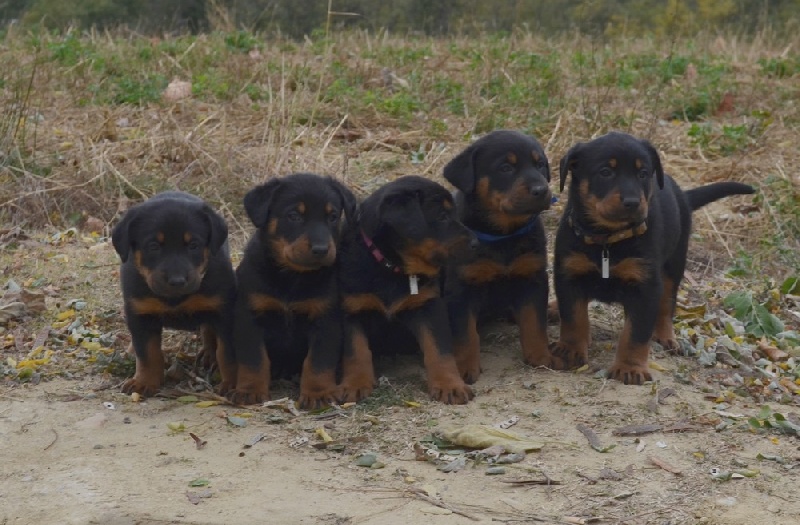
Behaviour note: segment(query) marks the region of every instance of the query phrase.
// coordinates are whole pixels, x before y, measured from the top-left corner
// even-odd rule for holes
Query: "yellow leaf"
[[[589,368],[588,364],[586,364],[574,370],[574,373],[581,373],[586,372]]]
[[[769,439],[773,444],[778,445],[779,443],[779,439],[776,437],[770,437]]]
[[[669,370],[658,363],[651,360],[648,364],[649,368],[662,372],[665,372]]]
[[[333,438],[329,435],[324,427],[319,427],[315,429],[315,431],[316,435],[325,442],[332,442]]]
[[[220,401],[212,400],[207,400],[205,401],[200,401],[196,403],[195,404],[196,407],[202,408],[206,408],[216,406],[222,403]]]
[[[23,368],[27,367],[35,369],[40,366],[46,364],[50,362],[50,357],[38,359],[28,359],[20,361],[16,366],[16,368]]]
[[[406,400],[405,399],[404,403],[406,406],[414,408],[418,408],[422,406],[421,405],[419,402]]]
[[[59,321],[63,321],[71,318],[75,316],[75,310],[73,309],[69,309],[56,315],[56,319]]]
[[[80,346],[90,351],[99,351],[102,347],[102,346],[99,342],[93,341],[83,340],[85,341],[82,341]]]
[[[254,416],[253,415],[252,413],[234,413],[236,414],[232,414],[236,417],[246,418],[250,418]]]

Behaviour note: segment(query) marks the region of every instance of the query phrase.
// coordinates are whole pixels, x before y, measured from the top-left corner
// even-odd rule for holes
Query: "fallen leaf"
[[[210,485],[210,481],[206,479],[202,478],[198,478],[189,482],[189,486],[192,487],[202,487]]]
[[[207,441],[203,440],[196,435],[190,431],[189,435],[194,441],[198,450],[202,449],[207,443]]]
[[[676,475],[682,475],[682,471],[679,469],[671,465],[665,461],[657,457],[653,456],[648,457],[649,461],[658,467],[668,472],[672,473]]]
[[[212,497],[212,493],[209,489],[201,492],[186,492],[186,496],[190,503],[197,505],[204,499]]]
[[[580,423],[576,427],[587,439],[591,447],[595,450],[599,452],[604,453],[609,451],[613,449],[616,445],[612,444],[607,446],[602,446],[595,432],[590,428],[584,424]]]
[[[232,425],[238,427],[244,427],[247,425],[247,421],[245,418],[237,416],[228,416],[227,418],[227,422]]]
[[[475,449],[484,449],[494,445],[502,445],[510,452],[519,452],[538,451],[545,445],[540,442],[534,441],[527,437],[522,435],[491,427],[473,424],[460,427],[451,427],[442,431],[442,437],[454,444]]]

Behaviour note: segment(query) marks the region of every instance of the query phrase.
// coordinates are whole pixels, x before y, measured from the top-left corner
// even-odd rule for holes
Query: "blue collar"
[[[517,237],[524,235],[532,231],[540,214],[536,214],[531,217],[527,223],[520,228],[508,234],[502,235],[496,235],[470,229],[472,232],[481,243],[492,243]]]

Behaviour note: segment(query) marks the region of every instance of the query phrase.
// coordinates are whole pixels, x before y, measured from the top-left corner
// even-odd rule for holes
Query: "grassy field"
[[[470,39],[403,38],[387,34],[314,34],[303,42],[275,41],[243,31],[162,39],[130,34],[53,34],[10,30],[3,34],[0,55],[5,66],[0,80],[4,110],[0,119],[0,220],[3,224],[61,229],[80,225],[90,216],[108,226],[129,203],[172,187],[200,194],[227,213],[233,224],[245,230],[240,202],[247,189],[268,177],[306,169],[340,177],[362,194],[389,179],[412,172],[438,178],[443,164],[475,136],[497,128],[517,128],[539,137],[554,165],[571,144],[617,128],[648,138],[661,150],[668,170],[686,186],[728,178],[758,185],[758,221],[751,221],[748,232],[726,231],[724,224],[706,225],[738,266],[759,271],[765,266],[779,279],[783,270],[799,266],[800,211],[798,78],[800,66],[797,42],[773,41],[767,36],[706,35],[688,39],[599,41],[575,35],[549,38],[525,33]],[[177,86],[180,100],[170,100],[165,91],[172,81],[191,83]]]

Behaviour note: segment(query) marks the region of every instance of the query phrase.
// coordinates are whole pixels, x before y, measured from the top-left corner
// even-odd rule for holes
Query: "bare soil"
[[[221,404],[203,408],[176,399],[180,388],[204,401],[215,397],[189,374],[170,382],[163,396],[138,402],[118,391],[123,377],[110,375],[76,357],[69,359],[54,341],[54,361],[37,369],[38,384],[4,379],[0,386],[0,524],[55,524],[270,523],[283,524],[520,523],[795,524],[800,514],[798,441],[796,437],[751,432],[746,418],[758,414],[759,402],[733,395],[720,404],[719,370],[702,368],[692,359],[653,351],[655,383],[644,386],[627,386],[601,378],[595,371],[612,362],[613,342],[622,325],[615,310],[600,306],[593,311],[592,369],[577,373],[534,370],[522,364],[515,328],[500,323],[488,326],[483,335],[483,374],[476,385],[476,399],[467,406],[448,406],[427,400],[421,358],[412,355],[377,362],[382,384],[368,402],[334,411],[294,415],[281,407],[235,407]],[[68,299],[81,297],[88,305],[76,315],[116,336],[115,348],[124,348],[127,340],[119,312],[116,257],[110,245],[78,237],[53,249],[52,238],[34,233],[0,259],[5,277],[24,285],[36,279],[50,282],[45,310],[3,330],[2,359],[22,359],[32,336],[63,312]],[[488,476],[486,462],[467,461],[465,469],[450,473],[439,471],[435,462],[418,460],[413,446],[445,427],[472,424],[495,425],[516,415],[520,421],[509,430],[543,443],[542,449],[505,468],[505,474]],[[636,437],[613,435],[616,428],[643,424],[680,425],[685,432],[659,431]],[[193,337],[177,334],[167,344],[189,362],[197,343]],[[581,424],[593,429],[606,452],[597,452],[576,427]],[[365,452],[374,452],[383,468],[357,467],[355,459]],[[320,428],[344,448],[317,449]],[[711,468],[754,476],[715,481]],[[297,395],[297,384],[281,382],[274,397]],[[20,346],[9,342],[12,335],[27,341]],[[290,446],[297,438],[308,438],[305,444]],[[262,432],[265,438],[245,448]],[[190,433],[206,444],[200,449]]]

